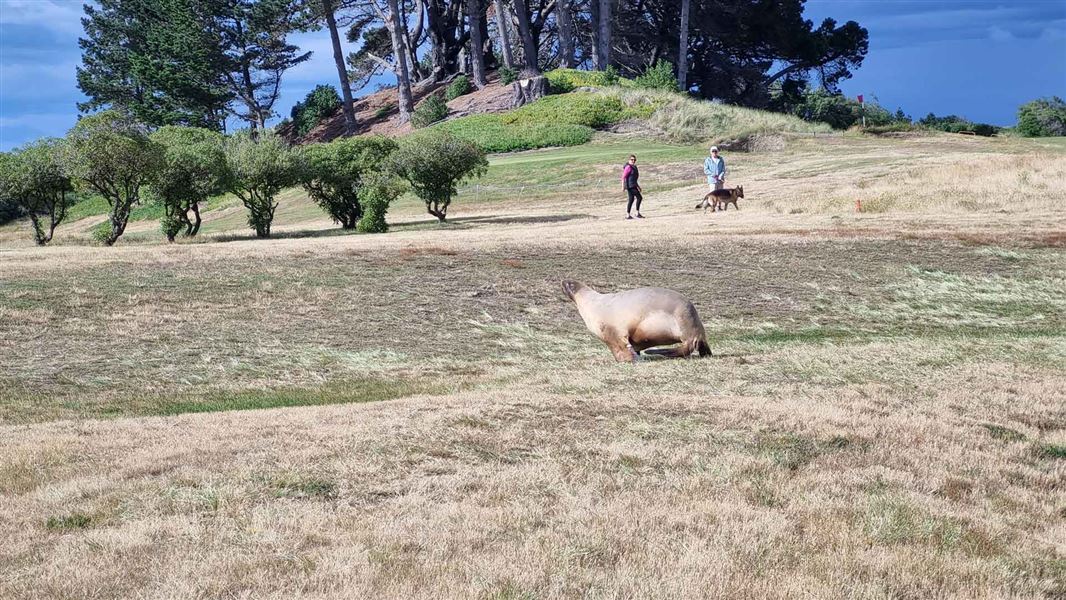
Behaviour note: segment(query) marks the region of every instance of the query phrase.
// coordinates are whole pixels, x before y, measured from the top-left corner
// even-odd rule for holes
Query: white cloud
[[[1007,42],[1015,39],[1015,36],[1010,31],[998,26],[993,26],[988,28],[988,38],[997,42]]]
[[[0,25],[8,24],[39,27],[62,35],[80,34],[82,30],[80,19],[84,15],[83,8],[83,2],[79,0],[0,0]]]
[[[1066,39],[1066,20],[1057,20],[1050,23],[1042,29],[1040,34],[1039,39],[1043,41],[1058,41]]]

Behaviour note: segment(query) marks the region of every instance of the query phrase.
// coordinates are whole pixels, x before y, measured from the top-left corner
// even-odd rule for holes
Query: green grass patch
[[[1001,441],[1010,442],[1022,441],[1026,439],[1025,435],[1015,430],[1003,426],[992,424],[983,424],[982,426],[987,430],[990,436]]]
[[[959,520],[930,515],[900,499],[875,497],[870,503],[864,516],[864,531],[868,538],[875,543],[886,545],[926,545],[941,551],[960,551],[970,555],[989,556],[1000,554],[1003,549],[999,542],[985,533]]]
[[[546,97],[508,113],[475,115],[451,120],[433,126],[475,143],[487,152],[507,152],[548,147],[575,146],[590,142],[594,130],[631,118],[648,118],[658,105],[652,102],[626,105],[619,98],[597,93],[572,93]]]
[[[109,203],[101,196],[93,194],[84,198],[69,208],[64,223],[72,223],[81,219],[96,216],[109,214],[111,210]],[[142,201],[133,207],[129,217],[129,221],[158,220],[164,216],[164,211],[162,205],[142,199]],[[205,203],[201,203],[201,213],[226,207],[231,206],[239,201],[235,197],[228,195],[211,198]]]
[[[579,87],[604,87],[609,86],[632,87],[636,84],[631,80],[620,76],[612,72],[602,71],[593,71],[558,68],[543,74],[549,80],[550,94],[561,94],[568,93]]]
[[[541,123],[508,124],[504,122],[499,115],[486,114],[469,116],[444,122],[435,126],[476,144],[487,152],[507,152],[548,147],[575,146],[587,143],[592,139],[593,129],[584,125]]]
[[[1062,459],[1066,459],[1066,444],[1043,443],[1039,443],[1033,446],[1033,454],[1039,458]]]
[[[338,495],[338,487],[336,483],[328,479],[317,477],[285,476],[276,477],[270,484],[274,489],[274,496],[281,498],[310,499],[330,500]]]
[[[60,517],[53,516],[48,518],[45,524],[47,529],[57,531],[84,529],[91,527],[95,521],[92,516],[76,512],[69,515]]]
[[[794,473],[817,458],[822,455],[846,449],[852,446],[852,441],[846,437],[836,436],[823,441],[800,435],[790,433],[761,435],[755,440],[754,448],[761,454],[769,458],[777,466]]]
[[[733,337],[736,341],[766,344],[807,343],[816,343],[828,341],[855,340],[859,338],[865,339],[870,336],[845,329],[833,328],[809,328],[805,329],[792,331],[780,329],[773,329],[769,331],[756,332]]]
[[[147,414],[164,415],[287,407],[372,402],[390,400],[420,394],[441,394],[455,391],[458,386],[403,379],[364,378],[351,381],[340,382],[319,387],[266,390],[253,390],[237,392],[213,392],[203,397],[176,401],[161,401],[147,408]]]

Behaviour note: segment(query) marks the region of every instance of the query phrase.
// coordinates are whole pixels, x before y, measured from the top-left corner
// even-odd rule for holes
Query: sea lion
[[[609,294],[602,294],[580,282],[569,280],[561,282],[563,290],[575,304],[588,329],[605,343],[618,361],[637,361],[641,351],[652,347],[681,343],[677,347],[651,351],[656,354],[671,357],[687,357],[698,350],[699,356],[711,356],[704,327],[693,304],[676,291],[662,288],[641,288]]]

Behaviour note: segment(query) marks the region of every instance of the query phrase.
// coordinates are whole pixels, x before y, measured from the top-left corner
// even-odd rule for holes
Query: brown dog
[[[730,201],[738,210],[737,200],[744,197],[743,186],[737,186],[736,188],[715,190],[710,192],[696,205],[695,209],[711,207],[713,211],[720,210],[724,211]]]

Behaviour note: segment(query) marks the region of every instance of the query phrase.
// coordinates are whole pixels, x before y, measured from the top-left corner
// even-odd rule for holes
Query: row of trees
[[[238,118],[254,129],[262,129],[273,114],[284,72],[310,57],[288,40],[293,31],[328,31],[335,60],[348,132],[356,131],[352,93],[386,71],[396,75],[400,119],[407,119],[412,109],[411,83],[423,80],[442,81],[461,71],[469,73],[476,87],[484,87],[490,70],[503,66],[531,75],[553,67],[613,68],[633,78],[664,59],[674,65],[681,89],[708,98],[755,106],[767,106],[773,86],[801,86],[814,79],[831,92],[866,57],[868,32],[853,21],[840,25],[828,18],[817,26],[802,17],[804,0],[100,0],[85,8],[82,66],[78,70],[78,85],[89,99],[80,107],[86,111],[107,107],[119,108],[150,126],[185,125],[222,130],[227,118]],[[359,47],[345,54],[344,41]]]
[[[353,137],[294,149],[272,131],[242,130],[228,136],[202,127],[165,126],[151,132],[131,118],[117,111],[105,111],[81,119],[64,139],[42,139],[8,153],[0,153],[0,198],[17,206],[29,216],[38,245],[48,243],[80,191],[99,194],[109,205],[108,220],[97,236],[105,245],[113,245],[125,231],[132,209],[143,201],[162,206],[161,230],[170,242],[179,235],[196,236],[201,224],[200,205],[212,197],[229,192],[241,200],[248,213],[248,223],[258,237],[269,237],[281,189],[299,184],[342,228],[379,233],[388,230],[385,217],[389,204],[409,187],[426,203],[427,211],[443,222],[459,181],[483,174],[488,165],[482,149],[443,132],[425,132],[398,142],[384,137]]]

